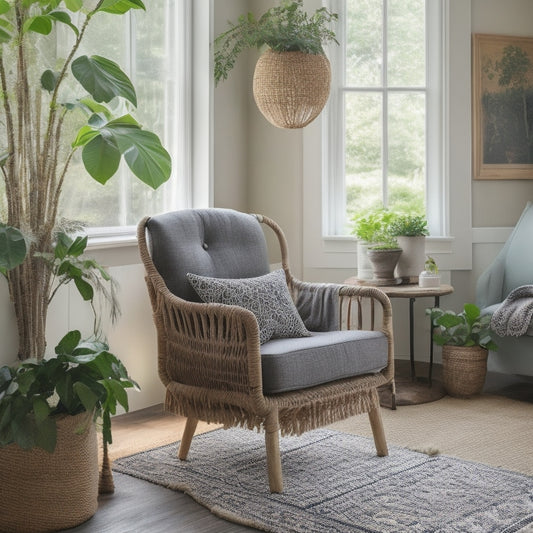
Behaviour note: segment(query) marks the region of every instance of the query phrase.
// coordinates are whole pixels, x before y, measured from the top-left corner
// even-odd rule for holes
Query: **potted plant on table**
[[[491,315],[481,315],[480,310],[475,304],[466,303],[461,313],[437,308],[427,309],[426,313],[430,316],[433,327],[433,339],[436,344],[442,346],[443,378],[445,388],[449,395],[460,397],[469,397],[482,391],[486,376],[488,351],[498,349],[490,325]]]
[[[254,98],[260,111],[270,123],[281,128],[302,128],[316,118],[323,108],[329,95],[331,75],[329,60],[325,57],[323,46],[331,41],[336,42],[334,31],[330,27],[332,22],[337,21],[337,15],[324,8],[317,9],[311,17],[303,10],[303,0],[283,0],[279,6],[270,9],[257,19],[252,13],[241,16],[231,28],[217,37],[214,42],[214,68],[215,84],[226,79],[238,56],[245,49],[265,47],[269,48],[260,56],[255,68],[253,83]]]
[[[402,279],[402,283],[418,283],[419,274],[424,270],[425,258],[425,243],[426,237],[429,233],[428,227],[428,223],[425,217],[414,214],[399,214],[394,216],[390,223],[389,230],[390,234],[398,240],[398,243],[403,252],[398,262],[396,269],[395,276]]]
[[[82,257],[87,241],[86,237],[71,238],[59,229],[59,206],[63,185],[75,153],[80,151],[82,163],[91,177],[104,185],[115,173],[123,156],[133,174],[155,189],[170,177],[170,157],[155,134],[142,128],[129,111],[137,105],[135,89],[129,79],[115,62],[97,55],[80,55],[79,48],[88,26],[106,16],[121,16],[133,9],[146,9],[142,0],[0,0],[0,84],[3,97],[0,103],[0,116],[3,126],[0,136],[1,204],[8,215],[0,224],[0,271],[6,278],[16,317],[19,336],[18,358],[24,362],[20,366],[2,367],[0,383],[0,471],[7,472],[17,469],[17,475],[9,476],[9,482],[16,483],[33,455],[43,448],[51,450],[57,417],[70,419],[86,416],[91,420],[89,434],[94,428],[92,411],[103,415],[104,443],[110,442],[109,420],[117,401],[127,408],[126,389],[134,385],[114,356],[97,340],[82,344],[77,333],[71,331],[58,345],[56,357],[45,361],[47,310],[55,290],[69,281],[73,282],[84,300],[93,303],[94,287],[108,281],[106,272],[92,260]],[[96,510],[96,492],[92,492],[72,505],[68,503],[72,480],[93,474],[72,472],[68,466],[79,452],[76,430],[62,439],[60,427],[53,453],[45,452],[38,464],[49,468],[41,477],[28,477],[31,486],[7,486],[3,477],[2,486],[20,505],[6,504],[7,498],[0,498],[2,528],[6,527],[5,515],[12,521],[9,530],[30,531],[28,524],[45,514],[50,523],[35,525],[35,531],[74,526],[77,520],[88,518]],[[51,43],[58,25],[72,33],[72,46],[64,51]],[[98,471],[97,460],[91,452],[88,462],[91,472]],[[69,138],[68,131],[74,124],[78,133]],[[49,406],[49,399],[59,396],[58,404]],[[68,78],[79,84],[77,94],[72,83],[66,84]],[[46,499],[49,492],[54,494],[54,501]]]
[[[373,268],[367,253],[370,246],[377,243],[386,231],[393,217],[392,213],[383,207],[370,209],[352,216],[352,228],[351,232],[357,239],[357,277],[361,280],[369,280],[373,278]]]
[[[402,251],[396,238],[392,236],[389,229],[391,223],[395,216],[392,212],[382,207],[378,207],[355,215],[352,219],[352,232],[358,239],[357,248],[358,280],[379,280],[379,284],[397,284],[394,275],[394,270]]]

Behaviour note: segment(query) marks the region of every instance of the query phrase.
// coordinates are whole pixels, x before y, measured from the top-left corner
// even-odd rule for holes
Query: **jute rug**
[[[195,436],[187,462],[177,460],[177,444],[170,444],[115,461],[114,470],[187,493],[221,517],[266,531],[285,533],[340,532],[398,532],[481,533],[530,531],[533,524],[533,478],[514,472],[440,455],[433,456],[393,446],[388,457],[377,458],[372,439],[328,430],[312,431],[301,436],[281,439],[281,448],[285,488],[283,494],[270,494],[266,477],[264,435],[241,429],[219,430]]]

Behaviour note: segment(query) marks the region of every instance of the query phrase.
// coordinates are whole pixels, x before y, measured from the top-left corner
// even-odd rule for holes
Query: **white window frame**
[[[169,43],[174,52],[179,71],[178,76],[186,83],[176,84],[175,94],[169,94],[168,98],[177,100],[178,113],[174,121],[173,146],[166,146],[172,157],[172,174],[170,179],[182,179],[182,183],[176,187],[176,194],[186,195],[186,207],[206,207],[212,204],[212,109],[211,56],[209,47],[212,31],[212,0],[180,0],[176,5],[176,21],[166,21],[175,28],[172,34],[176,42]],[[89,227],[86,231],[89,237],[88,249],[97,249],[120,248],[136,244],[136,226],[115,226],[113,227]],[[132,50],[134,50],[133,31],[131,31],[132,41]]]
[[[438,127],[442,129],[440,158],[433,157],[433,163],[441,166],[441,179],[427,185],[427,205],[428,211],[438,209],[441,215],[437,221],[432,220],[432,236],[428,238],[427,252],[434,256],[442,270],[472,269],[471,178],[471,134],[470,43],[471,23],[470,0],[441,0],[440,24],[442,29],[441,91],[443,113]],[[353,269],[356,263],[355,238],[351,236],[341,236],[333,234],[329,211],[336,208],[329,184],[331,167],[327,157],[329,146],[327,117],[329,104],[320,118],[306,128],[303,133],[303,160],[304,180],[303,203],[304,270],[317,269]],[[306,5],[310,10],[331,3],[318,0],[307,0]],[[428,56],[428,66],[435,68],[434,58]],[[428,98],[436,98],[432,93]],[[429,144],[428,150],[434,150]]]

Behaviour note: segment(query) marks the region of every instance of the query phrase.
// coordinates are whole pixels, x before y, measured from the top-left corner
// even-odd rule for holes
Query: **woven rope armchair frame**
[[[269,484],[271,492],[282,492],[283,486],[278,435],[299,434],[357,414],[368,413],[378,456],[386,456],[388,452],[381,416],[377,388],[389,384],[394,394],[394,370],[392,316],[390,301],[382,291],[373,287],[342,286],[339,293],[341,325],[346,329],[377,329],[387,337],[388,354],[387,365],[381,372],[343,379],[300,390],[268,395],[263,393],[259,328],[253,312],[237,306],[191,302],[181,299],[170,292],[152,260],[147,241],[147,216],[138,225],[138,239],[140,254],[146,270],[146,280],[158,337],[158,366],[159,376],[166,388],[165,409],[188,418],[177,457],[186,460],[198,421],[264,430]],[[279,242],[288,288],[294,296],[302,288],[319,291],[324,285],[300,282],[290,274],[287,242],[281,229],[272,219],[255,214],[258,221],[273,230]]]

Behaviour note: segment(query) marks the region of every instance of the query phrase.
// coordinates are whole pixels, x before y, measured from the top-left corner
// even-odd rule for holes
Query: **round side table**
[[[432,379],[433,369],[434,347],[430,328],[429,374],[427,378],[417,378],[415,366],[414,347],[414,304],[417,298],[434,297],[434,307],[440,307],[440,297],[453,293],[454,289],[451,285],[444,284],[437,287],[424,288],[414,284],[404,284],[406,285],[382,286],[376,287],[381,290],[390,298],[400,298],[409,299],[409,345],[410,367],[410,378],[395,378],[396,388],[396,405],[408,405],[425,403],[437,400],[444,396],[445,392],[441,383]],[[389,388],[380,391],[382,405],[394,407]],[[350,285],[369,285],[369,282],[360,282],[355,276],[347,279],[344,283]]]

